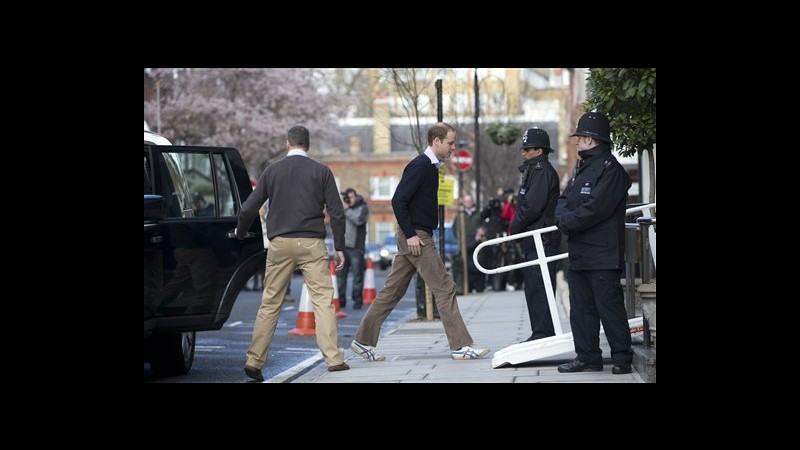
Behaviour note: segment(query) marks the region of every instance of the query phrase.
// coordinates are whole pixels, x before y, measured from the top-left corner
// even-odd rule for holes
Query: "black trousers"
[[[532,338],[537,339],[555,335],[554,326],[551,316],[540,265],[536,265],[523,268],[524,276],[524,287],[525,295],[531,326],[532,334]],[[552,261],[547,265],[550,273],[551,285],[555,291],[556,284],[555,281],[558,261]],[[558,247],[545,246],[545,255],[550,256],[558,253]],[[537,252],[533,250],[525,253],[526,260],[529,261],[537,259]]]
[[[599,331],[601,321],[611,349],[612,360],[615,365],[626,365],[631,364],[633,357],[628,321],[624,303],[623,291],[620,282],[621,270],[597,270],[583,271],[569,270],[568,275],[570,306],[570,322],[573,334],[575,350],[580,361],[591,364],[602,364],[602,352],[599,345]]]

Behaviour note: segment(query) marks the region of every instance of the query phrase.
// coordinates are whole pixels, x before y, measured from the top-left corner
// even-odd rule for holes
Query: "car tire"
[[[184,332],[182,333],[173,333],[158,335],[149,338],[150,367],[154,374],[158,376],[164,376],[183,375],[188,373],[192,367],[195,352],[196,332]]]

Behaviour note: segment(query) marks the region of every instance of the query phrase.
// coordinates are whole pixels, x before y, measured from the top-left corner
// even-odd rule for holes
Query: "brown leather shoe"
[[[264,378],[260,369],[258,369],[245,365],[244,367],[244,371],[248,377],[258,381],[264,381]]]
[[[328,367],[327,370],[332,372],[337,371],[341,371],[348,370],[351,368],[344,362],[338,365]]]

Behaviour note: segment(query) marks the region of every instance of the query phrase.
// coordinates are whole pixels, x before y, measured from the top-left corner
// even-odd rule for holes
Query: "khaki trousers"
[[[277,237],[270,241],[267,258],[262,302],[258,311],[254,327],[252,341],[247,353],[246,365],[259,369],[265,365],[267,361],[269,347],[276,328],[287,287],[295,267],[299,267],[303,274],[313,308],[316,326],[316,341],[328,366],[338,365],[344,362],[344,353],[338,348],[337,321],[332,303],[333,293],[333,285],[329,269],[327,249],[322,239],[314,238],[295,238]]]
[[[380,291],[364,316],[356,335],[356,341],[371,346],[377,345],[381,327],[386,318],[405,294],[413,276],[418,271],[434,296],[451,351],[456,350],[466,345],[472,345],[473,341],[465,325],[457,304],[455,285],[436,249],[432,236],[424,231],[416,230],[417,235],[425,245],[418,256],[413,256],[409,252],[405,237],[398,228],[396,235],[398,251],[389,274],[386,279],[384,288]]]

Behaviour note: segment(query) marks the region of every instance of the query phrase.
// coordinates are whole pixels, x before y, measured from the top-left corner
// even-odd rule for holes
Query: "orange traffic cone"
[[[308,291],[307,285],[304,283],[300,300],[298,315],[296,321],[296,327],[288,332],[289,335],[310,336],[315,335],[315,321],[314,314]]]
[[[372,303],[376,297],[376,291],[374,273],[372,258],[368,258],[367,263],[367,268],[365,272],[364,283],[364,288],[362,294],[362,302],[367,305]]]
[[[332,278],[333,290],[333,295],[332,302],[335,308],[335,314],[337,318],[342,318],[347,317],[347,314],[342,312],[341,309],[340,300],[338,294],[338,284],[335,267],[335,263],[332,259],[329,264],[330,272]]]

